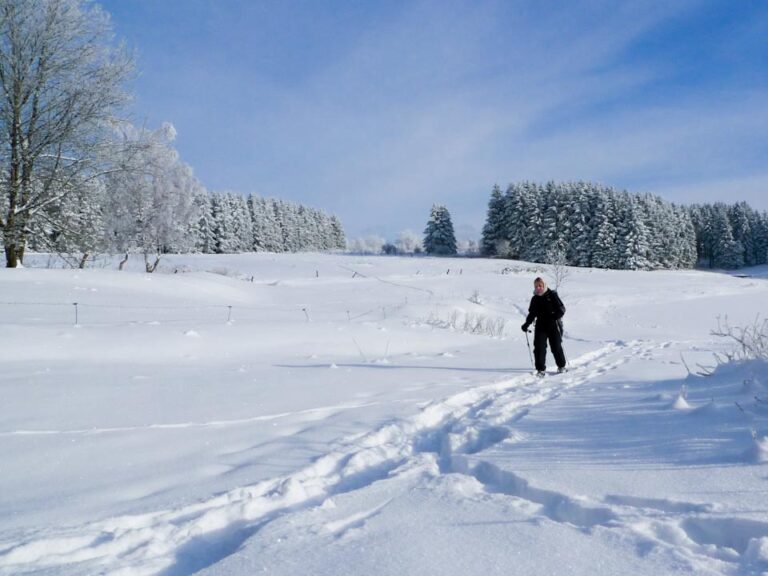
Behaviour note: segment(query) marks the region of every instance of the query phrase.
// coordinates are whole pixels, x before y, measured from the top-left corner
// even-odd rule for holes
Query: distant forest
[[[182,161],[173,146],[175,128],[166,122],[157,130],[140,129],[129,125],[123,127],[123,146],[115,156],[116,168],[77,183],[71,191],[29,212],[23,232],[30,250],[68,255],[82,266],[96,255],[106,253],[139,253],[148,258],[167,253],[232,253],[256,251],[286,252],[346,249],[346,237],[340,220],[322,211],[286,201],[230,192],[211,192],[195,177],[191,167]],[[0,196],[0,212],[7,207],[4,197]]]
[[[324,251],[346,248],[346,238],[341,220],[320,210],[282,200],[235,193],[216,193],[200,188],[188,196],[185,209],[154,206],[157,211],[168,210],[171,221],[157,224],[148,235],[141,225],[135,223],[143,219],[133,213],[124,213],[108,203],[101,205],[77,205],[72,208],[78,212],[72,219],[88,221],[88,233],[95,237],[90,254],[102,252],[144,252],[148,242],[155,253],[215,253]],[[40,220],[30,237],[29,247],[34,251],[48,251],[70,253],[83,252],[82,235],[60,234],[56,228],[48,227],[46,220]],[[173,233],[156,232],[157,228],[173,229]]]
[[[339,219],[322,211],[298,204],[252,195],[247,196],[231,193],[220,194],[212,193],[206,198],[198,198],[197,220],[190,229],[195,241],[191,251],[207,253],[235,253],[257,251],[282,252],[313,251],[323,251],[346,248],[346,239],[343,227]]]
[[[498,185],[493,188],[482,235],[481,250],[484,255],[546,263],[561,263],[577,266],[622,269],[665,269],[702,267],[731,269],[767,263],[768,259],[768,215],[756,211],[744,202],[731,205],[721,203],[684,206],[667,202],[652,194],[633,194],[590,182],[554,183],[521,182],[509,185],[504,193]]]

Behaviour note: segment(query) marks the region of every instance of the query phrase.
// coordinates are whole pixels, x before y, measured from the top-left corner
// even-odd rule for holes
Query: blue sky
[[[111,16],[116,35],[136,52],[137,75],[131,86],[135,98],[130,111],[135,122],[154,127],[167,120],[178,129],[177,150],[208,189],[248,192],[300,202],[339,214],[350,237],[376,233],[392,239],[403,229],[422,231],[434,202],[448,206],[459,237],[479,237],[492,185],[524,180],[590,180],[638,192],[652,192],[679,203],[747,200],[755,209],[768,210],[768,3],[763,0],[715,1],[471,1],[115,0],[98,1]]]

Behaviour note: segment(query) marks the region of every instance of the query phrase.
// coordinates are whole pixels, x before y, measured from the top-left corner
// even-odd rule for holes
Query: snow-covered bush
[[[376,235],[370,235],[363,238],[357,238],[349,240],[347,248],[349,252],[356,254],[381,254],[386,243],[385,239]]]
[[[480,248],[477,241],[472,239],[465,239],[457,242],[457,249],[458,253],[464,256],[469,257],[475,257],[480,255]]]
[[[399,253],[406,254],[417,254],[423,252],[423,246],[421,237],[416,233],[410,230],[402,230],[399,234],[395,244]]]
[[[499,338],[503,336],[506,328],[506,319],[497,317],[491,317],[480,314],[464,313],[455,310],[446,318],[433,311],[425,322],[432,326],[445,329],[449,329],[470,334],[484,335]]]

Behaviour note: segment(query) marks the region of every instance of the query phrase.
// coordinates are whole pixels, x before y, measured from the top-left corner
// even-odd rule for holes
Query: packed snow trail
[[[284,514],[320,504],[329,497],[361,488],[422,462],[424,453],[438,452],[445,471],[454,471],[454,455],[476,453],[507,438],[512,432],[509,424],[524,416],[529,409],[622,364],[649,346],[643,342],[613,342],[571,361],[571,372],[542,381],[526,375],[465,391],[427,406],[417,416],[385,425],[375,431],[341,440],[335,449],[298,472],[233,490],[205,501],[181,508],[140,515],[118,517],[84,526],[30,535],[25,542],[0,550],[0,574],[23,574],[44,570],[48,573],[100,572],[120,575],[187,574],[214,563],[229,554],[267,523]],[[200,549],[207,550],[203,558],[191,565],[185,554],[200,555]]]
[[[510,499],[532,519],[539,519],[588,533],[612,534],[619,540],[666,557],[668,566],[696,574],[755,574],[767,571],[768,522],[724,514],[716,506],[677,500],[614,495],[594,499],[536,485],[519,473],[500,466],[489,449],[507,443],[525,443],[526,437],[514,426],[535,408],[630,362],[650,359],[670,344],[645,341],[613,342],[572,361],[570,372],[540,380],[527,374],[489,385],[473,388],[427,405],[419,414],[337,442],[332,451],[297,472],[236,489],[194,505],[142,515],[123,516],[79,527],[31,534],[24,543],[0,548],[0,574],[74,574],[91,573],[178,576],[190,574],[215,565],[237,551],[250,538],[278,518],[310,510],[344,494],[356,493],[381,481],[449,475],[471,479],[485,493]],[[324,524],[325,531],[342,540],[387,510],[387,500]]]
[[[684,489],[675,497],[663,498],[664,491],[650,490],[656,497],[636,495],[650,492],[622,482],[617,490],[630,490],[630,494],[605,493],[588,497],[579,494],[579,483],[546,482],[546,467],[528,466],[539,473],[535,480],[515,470],[514,461],[508,457],[531,440],[523,430],[527,421],[549,411],[542,421],[552,423],[553,404],[539,404],[532,411],[512,399],[511,389],[506,394],[475,403],[456,419],[447,419],[443,425],[423,430],[408,463],[387,476],[389,481],[368,485],[367,489],[326,500],[321,508],[304,510],[273,523],[239,554],[203,571],[212,576],[227,574],[234,568],[237,573],[273,572],[285,576],[308,573],[361,573],[350,570],[333,572],[335,542],[340,541],[342,558],[356,550],[372,550],[363,572],[393,573],[398,561],[385,559],[378,572],[371,565],[389,550],[403,553],[412,569],[421,573],[445,573],[446,564],[457,573],[485,574],[490,573],[551,574],[545,563],[525,569],[503,554],[506,544],[484,543],[483,560],[462,568],[449,562],[431,560],[399,550],[402,546],[416,551],[432,547],[435,556],[446,556],[446,550],[434,548],[439,537],[424,535],[437,530],[444,532],[446,518],[428,519],[435,504],[458,511],[449,513],[448,523],[460,527],[453,541],[446,537],[442,545],[458,545],[466,556],[477,561],[476,549],[465,539],[468,524],[499,524],[508,541],[531,542],[531,532],[511,525],[522,522],[541,527],[532,548],[545,545],[550,557],[573,560],[556,549],[562,542],[548,539],[554,534],[570,534],[567,541],[589,540],[588,550],[621,547],[600,557],[600,562],[624,564],[624,571],[611,567],[606,573],[636,573],[632,567],[642,566],[641,574],[678,573],[739,576],[768,573],[768,525],[760,506],[732,506],[700,500],[708,495],[693,490],[692,502]],[[574,370],[582,383],[625,363],[626,367],[608,378],[626,382],[626,374],[634,372],[633,362],[663,363],[674,343],[633,342],[610,356],[596,359],[589,370]],[[667,411],[713,426],[709,405],[681,411],[667,400]],[[574,397],[592,396],[583,390],[557,405],[555,415],[574,408]],[[602,571],[587,561],[572,573],[594,574]],[[303,559],[282,565],[277,559],[300,552]],[[399,526],[404,521],[405,540],[392,534],[392,526]],[[488,502],[495,502],[497,508],[484,518]],[[552,394],[562,393],[579,382],[570,382]],[[760,479],[756,482],[757,496],[765,491]],[[698,467],[702,477],[713,473],[706,467]],[[417,509],[416,519],[400,517]],[[587,425],[581,414],[572,423]],[[265,554],[263,561],[253,554],[254,549]],[[700,489],[711,489],[711,484],[703,482]],[[566,450],[556,456],[569,458]],[[468,514],[467,507],[480,510]],[[578,464],[570,469],[579,474]],[[512,400],[506,406],[500,399]]]

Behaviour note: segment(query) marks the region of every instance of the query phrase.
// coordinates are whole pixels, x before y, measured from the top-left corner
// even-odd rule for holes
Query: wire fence
[[[4,308],[0,322],[4,324],[43,325],[111,325],[151,323],[217,323],[283,321],[344,321],[348,322],[386,319],[409,304],[407,298],[394,303],[367,308],[338,307],[333,308],[303,304],[284,306],[256,306],[240,304],[144,305],[131,305],[104,303],[74,302],[0,301],[0,308]]]

